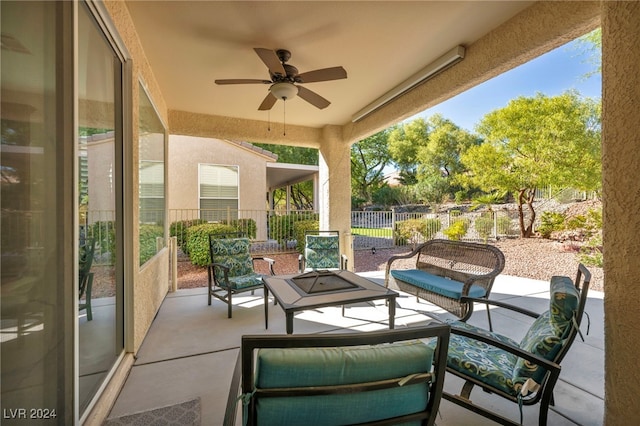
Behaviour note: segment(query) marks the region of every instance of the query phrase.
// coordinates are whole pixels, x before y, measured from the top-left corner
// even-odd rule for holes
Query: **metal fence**
[[[414,213],[392,211],[352,211],[351,216],[351,231],[355,250],[386,248],[414,245],[431,238],[448,238],[447,231],[454,223],[461,222],[465,233],[459,237],[464,241],[486,241],[505,236],[518,235],[517,212],[513,211],[485,212],[481,213],[452,211],[447,213]],[[169,211],[169,221],[172,236],[181,234],[190,226],[206,223],[217,223],[230,225],[252,238],[252,251],[256,253],[280,253],[295,252],[297,247],[295,231],[296,223],[305,220],[318,220],[318,213],[311,211],[296,211],[284,212],[269,210],[220,210],[177,209]],[[212,221],[204,218],[216,217],[220,220]]]

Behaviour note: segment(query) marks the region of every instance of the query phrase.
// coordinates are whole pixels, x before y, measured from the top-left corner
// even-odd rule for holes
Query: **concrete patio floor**
[[[279,307],[269,307],[269,330],[264,329],[263,292],[234,298],[233,319],[226,319],[226,305],[215,299],[212,306],[207,305],[206,287],[170,293],[164,301],[139,352],[129,376],[108,418],[149,410],[201,397],[202,425],[222,425],[232,371],[238,352],[241,334],[285,334],[285,315]],[[578,336],[562,364],[561,378],[555,388],[555,406],[550,408],[549,425],[601,425],[604,411],[604,359],[603,292],[590,291],[586,310],[590,319],[590,328],[587,336],[587,318],[583,320],[582,331],[585,341]],[[326,333],[349,329],[355,332],[388,329],[388,312],[382,300],[371,304],[349,305],[343,318],[340,307],[301,312],[294,318],[294,333]],[[548,308],[549,286],[547,282],[502,275],[497,278],[491,297],[540,312]],[[448,314],[425,302],[417,303],[415,297],[400,294],[396,316],[396,328],[425,324],[431,320],[427,314],[434,314],[443,319],[450,318]],[[443,399],[437,421],[438,426],[461,425],[490,425],[494,423]],[[491,310],[494,330],[519,340],[530,324],[529,319],[499,309]],[[519,414],[517,405],[475,388],[471,395],[474,402],[494,409],[517,421]],[[524,408],[524,425],[537,425],[538,405]],[[459,393],[463,382],[447,373],[445,389],[451,393]],[[475,325],[488,327],[485,311],[476,311],[469,322]],[[383,271],[360,273],[382,285]]]

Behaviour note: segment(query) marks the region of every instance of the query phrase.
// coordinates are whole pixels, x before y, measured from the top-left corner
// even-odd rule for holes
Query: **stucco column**
[[[640,277],[640,180],[637,173],[640,162],[640,26],[640,2],[602,2],[602,19],[603,133],[603,229],[605,292],[604,304],[605,316],[605,424],[612,425],[628,424],[640,418],[640,404],[636,401],[640,392],[640,371],[637,367],[640,348],[638,337],[640,330],[640,288],[638,284]]]
[[[354,256],[351,235],[351,192],[350,145],[342,139],[342,132],[340,126],[326,126],[323,130],[323,135],[319,153],[319,202],[320,230],[339,230],[341,238],[341,247],[343,252],[348,258],[348,269],[353,270]]]

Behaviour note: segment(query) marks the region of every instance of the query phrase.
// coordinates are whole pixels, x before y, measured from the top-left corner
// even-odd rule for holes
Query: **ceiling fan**
[[[323,109],[330,105],[329,101],[316,93],[299,84],[343,79],[348,77],[346,71],[342,66],[320,69],[299,74],[298,69],[286,62],[292,57],[288,50],[280,49],[276,51],[262,48],[254,48],[254,50],[269,70],[271,80],[249,79],[231,79],[215,80],[216,84],[222,85],[237,84],[270,84],[269,92],[260,105],[258,110],[270,110],[278,99],[285,101],[293,98],[297,95],[319,109]]]

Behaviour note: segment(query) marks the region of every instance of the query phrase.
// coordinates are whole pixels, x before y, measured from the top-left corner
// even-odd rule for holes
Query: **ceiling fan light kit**
[[[390,102],[404,93],[407,92],[450,66],[462,60],[465,55],[465,48],[460,45],[450,50],[440,57],[404,81],[400,84],[369,104],[352,116],[352,122],[356,122],[362,119],[384,105]]]
[[[270,93],[275,97],[280,100],[286,101],[294,98],[298,93],[298,87],[291,83],[285,82],[279,82],[272,85],[269,89]]]

